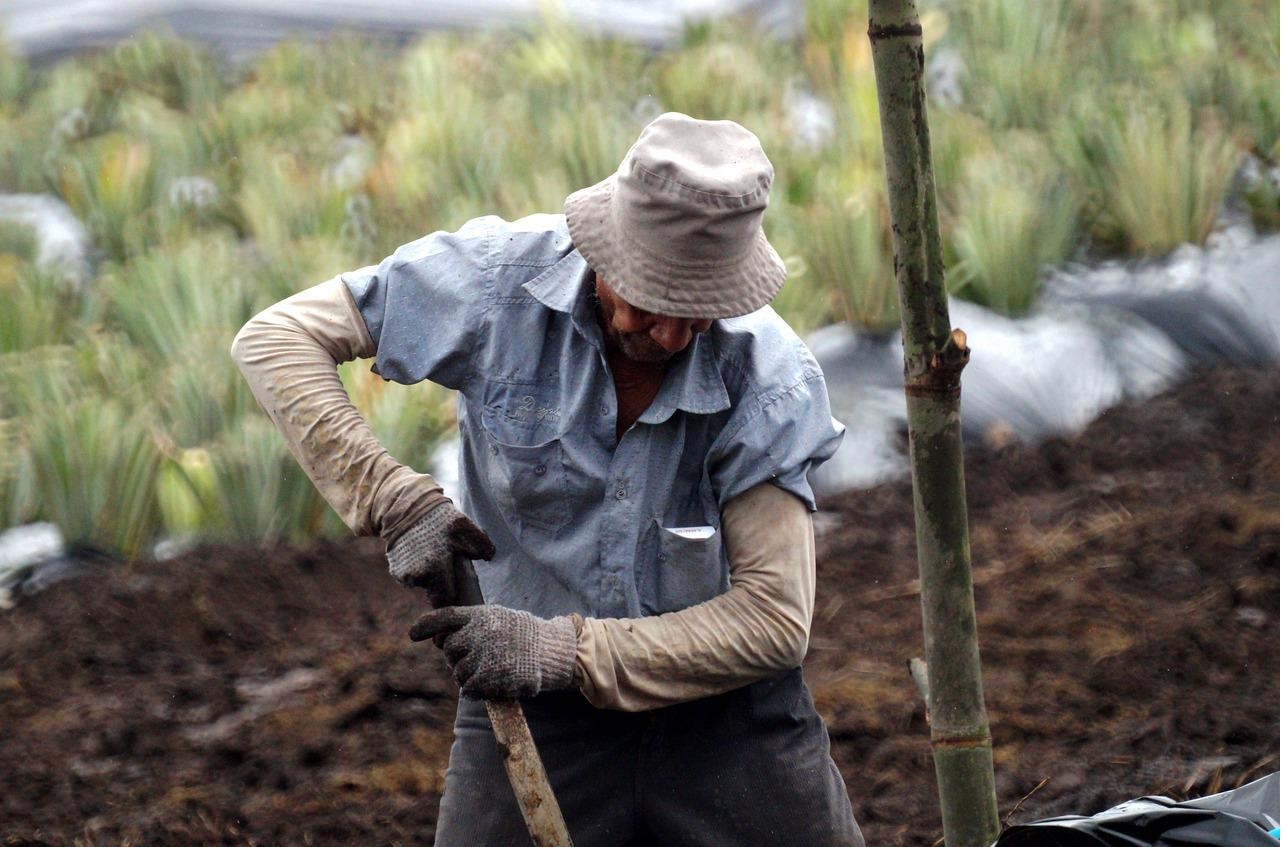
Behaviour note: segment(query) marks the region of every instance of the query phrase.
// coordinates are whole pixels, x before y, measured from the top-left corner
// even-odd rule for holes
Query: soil
[[[0,822],[6,844],[429,844],[451,735],[455,691],[439,655],[404,638],[421,602],[388,578],[378,544],[353,541],[311,547],[206,547],[174,560],[96,567],[25,601],[0,617]],[[967,475],[976,598],[1000,812],[1007,822],[1091,812],[1152,792],[1180,798],[1228,788],[1278,769],[1279,637],[1278,371],[1204,371],[1165,395],[1106,413],[1078,437],[997,449],[968,447]],[[831,499],[818,518],[819,578],[815,626],[806,671],[869,844],[932,845],[941,837],[925,711],[905,664],[922,650],[910,489],[906,481]]]

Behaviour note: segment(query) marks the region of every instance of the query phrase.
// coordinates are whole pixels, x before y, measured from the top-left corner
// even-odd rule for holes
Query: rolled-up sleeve
[[[488,308],[492,287],[489,268],[493,231],[490,222],[484,218],[471,221],[456,233],[434,233],[402,247],[380,264],[341,275],[377,348],[373,371],[386,379],[409,385],[426,380],[457,390],[470,380],[488,337]]]
[[[708,453],[707,469],[720,508],[743,492],[762,482],[769,482],[801,499],[813,513],[816,509],[814,493],[808,481],[808,473],[834,454],[846,429],[832,417],[827,390],[822,374],[817,371],[748,403],[741,403]]]

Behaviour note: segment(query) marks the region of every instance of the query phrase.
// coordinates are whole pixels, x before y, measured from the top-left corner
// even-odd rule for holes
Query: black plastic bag
[[[1063,816],[1011,827],[1000,836],[994,847],[1191,847],[1195,845],[1210,847],[1278,847],[1279,840],[1268,832],[1278,826],[1279,806],[1279,774],[1274,774],[1228,792],[1179,803],[1164,797],[1146,797],[1132,800],[1091,817]]]

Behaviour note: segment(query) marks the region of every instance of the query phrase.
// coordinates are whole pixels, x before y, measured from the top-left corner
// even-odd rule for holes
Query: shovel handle
[[[523,818],[536,847],[573,847],[563,816],[551,787],[519,702],[515,700],[486,700],[485,704],[501,756]],[[455,601],[460,605],[482,605],[484,601],[472,562],[464,556],[455,556],[454,563]]]
[[[455,554],[453,562],[453,596],[455,605],[463,606],[484,605],[484,600],[478,579],[471,560],[460,554]]]

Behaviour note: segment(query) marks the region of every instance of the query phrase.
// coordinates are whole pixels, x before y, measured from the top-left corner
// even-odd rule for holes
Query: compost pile
[[[352,541],[308,548],[208,547],[170,561],[103,565],[26,600],[0,617],[0,825],[8,844],[430,844],[451,734],[455,690],[435,648],[410,644],[404,635],[423,603],[388,577],[378,544]],[[1148,402],[1114,409],[1076,438],[968,451],[967,475],[978,610],[1001,815],[1014,822],[1070,812],[1089,813],[1148,792],[1184,798],[1233,786],[1278,768],[1278,372],[1274,370],[1207,371]],[[940,835],[925,710],[905,666],[921,649],[910,489],[906,481],[834,498],[819,517],[819,595],[807,673],[869,844],[932,845]]]

